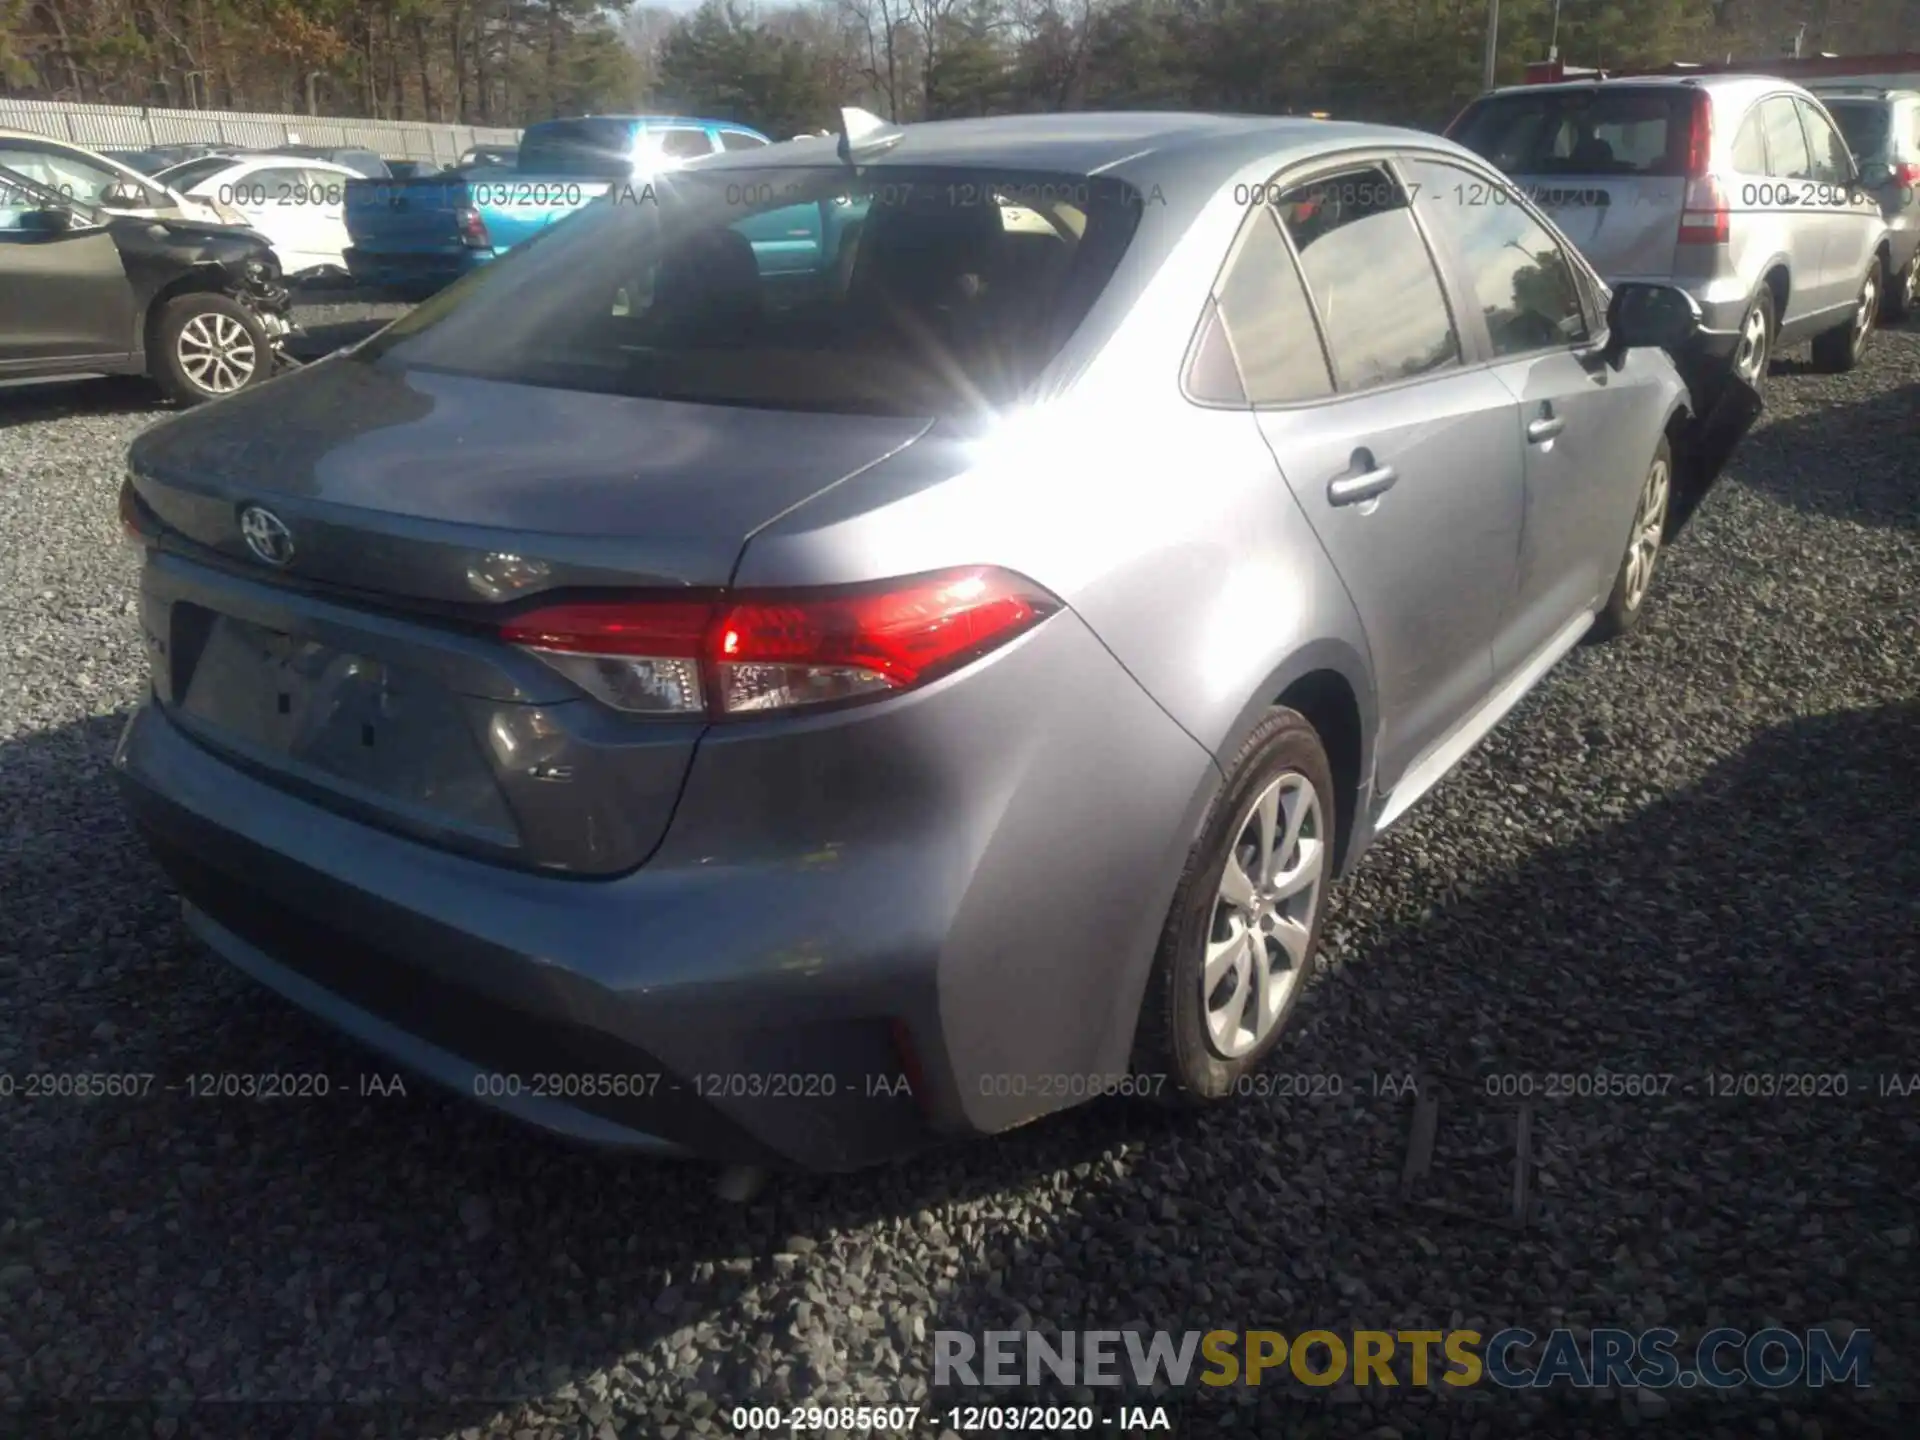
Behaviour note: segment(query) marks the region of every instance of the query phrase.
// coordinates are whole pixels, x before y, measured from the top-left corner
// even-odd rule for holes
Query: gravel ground
[[[33,1432],[193,1433],[642,1436],[730,1432],[724,1407],[741,1399],[928,1402],[932,1331],[943,1328],[1361,1328],[1850,1325],[1874,1332],[1874,1390],[1856,1393],[1515,1395],[1263,1387],[1184,1400],[1183,1435],[1604,1435],[1626,1426],[1692,1436],[1911,1434],[1890,1409],[1919,1353],[1920,1095],[1882,1094],[1883,1077],[1920,1074],[1914,961],[1920,957],[1920,331],[1886,334],[1861,372],[1836,378],[1781,364],[1766,419],[1662,570],[1644,629],[1622,645],[1580,651],[1386,841],[1336,899],[1324,971],[1304,998],[1274,1074],[1307,1076],[1314,1098],[1252,1098],[1205,1117],[1168,1117],[1119,1101],[852,1178],[779,1180],[748,1205],[716,1206],[707,1170],[575,1152],[409,1083],[405,1095],[358,1092],[389,1073],[187,943],[165,885],[125,826],[106,768],[121,721],[144,687],[129,561],[115,541],[114,498],[125,443],[157,415],[139,386],[101,382],[0,395],[0,1063],[16,1091],[0,1103],[0,1399],[44,1401]],[[163,1088],[206,1070],[327,1072],[328,1101],[195,1100]],[[1529,1228],[1508,1229],[1517,1102],[1487,1092],[1518,1073],[1535,1079]],[[1712,1072],[1845,1074],[1848,1094],[1788,1099],[1712,1095]],[[144,1099],[25,1098],[31,1071],[154,1074]],[[1672,1076],[1661,1096],[1546,1098],[1548,1074]],[[1403,1077],[1440,1102],[1432,1170],[1399,1196],[1414,1102]],[[270,1402],[278,1409],[182,1407],[194,1397]],[[307,318],[344,326],[366,315],[328,309]]]

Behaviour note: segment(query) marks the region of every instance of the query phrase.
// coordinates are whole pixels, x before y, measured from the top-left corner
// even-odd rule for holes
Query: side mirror
[[[74,228],[74,215],[69,209],[56,207],[47,207],[26,212],[19,217],[19,229],[25,232],[52,234],[66,233]]]
[[[1685,348],[1699,332],[1703,318],[1699,303],[1681,289],[1667,285],[1625,281],[1614,289],[1607,313],[1608,338],[1604,357],[1617,368],[1630,349],[1658,348],[1674,354]]]
[[[1869,189],[1878,189],[1893,182],[1895,177],[1893,167],[1885,162],[1871,161],[1860,168],[1856,181],[1857,185]]]

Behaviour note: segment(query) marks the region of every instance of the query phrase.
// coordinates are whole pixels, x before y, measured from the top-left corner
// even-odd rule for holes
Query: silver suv
[[[1888,246],[1890,258],[1883,287],[1882,312],[1888,319],[1899,320],[1920,309],[1920,91],[1820,85],[1813,89],[1839,126],[1857,162],[1864,187],[1878,199],[1889,227]]]
[[[1704,311],[1701,346],[1757,389],[1777,346],[1812,340],[1816,366],[1840,372],[1856,365],[1871,335],[1892,257],[1880,204],[1865,190],[1846,141],[1819,99],[1797,85],[1773,77],[1649,77],[1510,88],[1487,93],[1462,112],[1447,133],[1507,172],[1556,222],[1611,284],[1628,280],[1672,283],[1691,293]]]

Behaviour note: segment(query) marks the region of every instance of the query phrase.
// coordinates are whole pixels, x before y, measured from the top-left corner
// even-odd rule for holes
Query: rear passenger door
[[[1816,105],[1797,100],[1811,153],[1814,185],[1811,201],[1822,217],[1824,281],[1836,305],[1849,305],[1856,300],[1880,234],[1880,205],[1853,185],[1855,170],[1853,158],[1841,132]]]
[[[1802,203],[1814,187],[1813,158],[1800,118],[1800,108],[1792,95],[1783,93],[1764,98],[1759,107],[1768,160],[1769,183],[1758,191],[1759,207],[1779,217],[1788,254],[1789,292],[1784,313],[1779,318],[1781,325],[1797,324],[1833,305],[1832,285],[1824,269],[1825,229],[1815,206]]]
[[[1522,466],[1510,392],[1485,368],[1467,368],[1454,310],[1403,187],[1383,162],[1349,163],[1286,187],[1249,231],[1235,267],[1249,267],[1247,283],[1222,295],[1222,312],[1265,437],[1290,488],[1350,592],[1367,634],[1379,706],[1376,761],[1379,792],[1386,794],[1488,695],[1492,678],[1491,643],[1511,591],[1522,504]],[[1289,373],[1300,354],[1314,361],[1313,385],[1274,388],[1262,375]]]
[[[1652,444],[1636,444],[1635,428],[1646,429],[1648,371],[1638,366],[1616,372],[1600,359],[1593,339],[1603,324],[1560,241],[1519,198],[1463,167],[1434,158],[1404,162],[1417,213],[1457,269],[1469,294],[1468,310],[1479,317],[1488,359],[1515,402],[1513,429],[1524,456],[1525,502],[1511,603],[1492,647],[1496,677],[1514,674],[1596,604],[1612,583]]]

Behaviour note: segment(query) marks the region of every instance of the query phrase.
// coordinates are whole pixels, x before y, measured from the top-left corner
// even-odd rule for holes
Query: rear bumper
[[[975,667],[916,695],[816,720],[742,727],[704,741],[660,852],[636,873],[592,882],[505,869],[363,824],[255,779],[195,743],[152,702],[130,720],[114,762],[135,821],[189,906],[188,920],[216,952],[291,1000],[414,1071],[550,1130],[588,1141],[819,1170],[853,1169],[949,1134],[998,1131],[1076,1102],[1125,1073],[1140,996],[1182,857],[1217,775],[1207,754],[1159,711],[1069,611]]]
[[[494,259],[494,251],[461,247],[457,250],[421,252],[375,251],[350,246],[343,253],[343,260],[349,273],[357,283],[372,286],[445,286]]]

